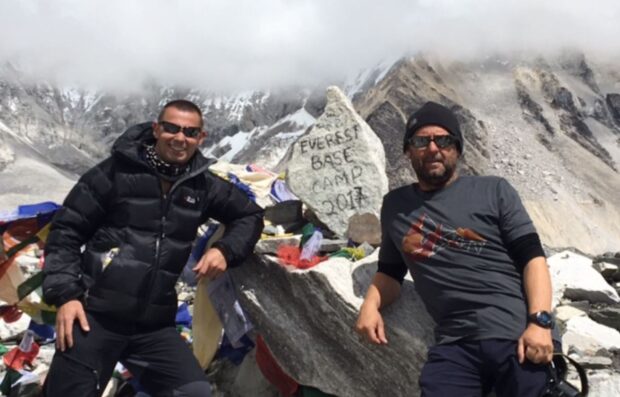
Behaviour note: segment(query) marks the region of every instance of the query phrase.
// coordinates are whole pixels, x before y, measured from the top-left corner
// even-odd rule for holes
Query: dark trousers
[[[435,346],[429,349],[427,361],[423,368],[420,378],[421,396],[426,397],[478,397],[485,396],[494,390],[498,397],[537,397],[541,395],[548,380],[548,370],[546,365],[537,365],[526,360],[523,364],[519,364],[517,357],[517,341],[492,339],[477,341],[465,341]]]
[[[44,396],[49,397],[71,397],[100,396],[112,374],[116,363],[121,360],[151,396],[186,396],[199,397],[210,396],[210,386],[204,373],[186,343],[172,326],[155,329],[141,329],[135,325],[121,324],[104,316],[87,313],[90,331],[83,333],[76,320],[73,330],[74,346],[64,352],[56,351],[44,386]]]

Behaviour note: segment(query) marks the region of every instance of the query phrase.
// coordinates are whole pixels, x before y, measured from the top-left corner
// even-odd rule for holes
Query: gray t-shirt
[[[440,344],[463,339],[477,340],[495,338],[517,340],[527,326],[527,311],[521,272],[508,254],[507,244],[518,238],[536,231],[516,191],[505,179],[491,176],[462,176],[445,188],[435,192],[421,192],[414,184],[389,192],[384,199],[381,216],[383,238],[379,258],[381,262],[397,266],[407,266],[411,273],[417,290],[430,314],[437,323],[435,332],[436,342]]]

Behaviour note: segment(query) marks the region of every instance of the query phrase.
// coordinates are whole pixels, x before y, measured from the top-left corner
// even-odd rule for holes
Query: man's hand
[[[57,348],[64,352],[66,348],[70,348],[73,347],[73,324],[76,319],[78,320],[82,329],[86,332],[90,331],[89,325],[86,316],[82,303],[78,300],[70,300],[58,308],[56,319],[56,330],[57,334],[56,343]]]
[[[537,364],[545,364],[551,362],[554,348],[552,343],[551,330],[543,328],[534,324],[529,324],[528,326],[518,341],[517,354],[519,363],[523,363],[526,357],[530,361]]]
[[[368,341],[368,342],[379,345],[388,343],[388,342],[385,336],[384,323],[381,315],[378,309],[371,304],[363,304],[360,310],[360,314],[356,323],[356,332]]]
[[[198,278],[206,277],[210,279],[214,279],[223,273],[227,268],[226,260],[222,252],[217,248],[209,248],[204,254],[196,266],[192,269]]]

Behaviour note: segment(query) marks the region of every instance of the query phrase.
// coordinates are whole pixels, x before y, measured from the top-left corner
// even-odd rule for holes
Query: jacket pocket
[[[85,279],[84,281],[88,288],[92,287],[102,276],[104,272],[108,269],[120,252],[120,248],[116,247],[106,251],[85,250],[82,260]]]

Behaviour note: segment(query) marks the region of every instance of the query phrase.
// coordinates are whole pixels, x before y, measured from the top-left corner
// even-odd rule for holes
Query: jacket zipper
[[[166,215],[167,215],[169,207],[169,199],[172,195],[173,190],[186,180],[188,180],[208,169],[208,165],[204,165],[204,166],[184,177],[178,180],[170,187],[169,191],[165,194],[161,191],[162,195],[161,194],[162,213],[160,231],[156,239],[155,246],[155,251],[154,264],[149,282],[148,290],[146,291],[145,298],[142,304],[137,306],[137,310],[141,311],[141,314],[136,317],[143,319],[147,313],[146,306],[149,305],[156,276],[159,270],[160,254],[160,248],[162,240],[166,237],[165,232]],[[160,189],[161,190],[161,183],[159,183]]]

